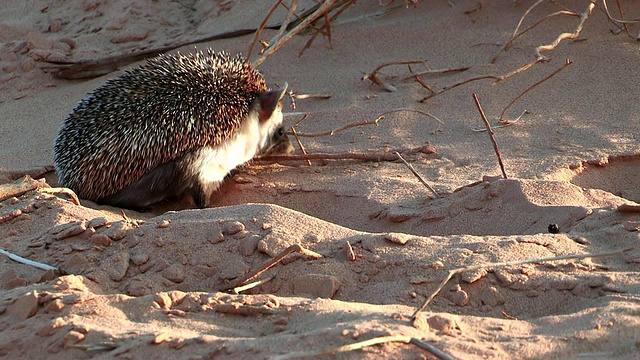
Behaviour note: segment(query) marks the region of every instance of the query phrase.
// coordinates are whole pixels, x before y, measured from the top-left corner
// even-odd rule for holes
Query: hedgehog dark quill
[[[190,54],[162,55],[107,82],[81,101],[64,121],[54,145],[54,162],[61,185],[72,189],[82,198],[123,208],[142,209],[168,198],[174,198],[186,193],[192,196],[197,207],[208,207],[212,195],[231,171],[259,154],[274,152],[289,153],[293,150],[282,125],[282,99],[287,87],[270,92],[262,75],[241,56],[231,57],[227,54],[209,51]]]

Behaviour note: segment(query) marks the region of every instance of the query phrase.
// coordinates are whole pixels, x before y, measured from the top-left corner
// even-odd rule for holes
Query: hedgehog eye
[[[280,127],[277,131],[277,135],[279,136],[283,136],[285,135],[285,131],[283,127]]]

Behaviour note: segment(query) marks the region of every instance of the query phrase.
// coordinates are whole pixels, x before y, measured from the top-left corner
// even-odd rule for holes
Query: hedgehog
[[[227,53],[210,50],[206,52],[198,51],[188,54],[169,54],[150,59],[144,64],[108,81],[79,103],[64,121],[54,143],[54,163],[60,184],[75,191],[79,197],[103,204],[132,209],[144,209],[163,200],[189,194],[198,208],[208,207],[212,195],[231,171],[259,154],[275,151],[289,153],[293,150],[282,125],[282,99],[287,87],[272,91],[267,88],[264,77],[240,55],[232,57]]]

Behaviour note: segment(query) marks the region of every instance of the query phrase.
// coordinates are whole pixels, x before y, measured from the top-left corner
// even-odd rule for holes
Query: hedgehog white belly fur
[[[143,208],[169,197],[190,193],[198,207],[206,207],[212,194],[231,170],[273,145],[273,141],[288,141],[282,130],[282,108],[281,99],[286,89],[268,91],[263,76],[240,56],[231,59],[226,53],[216,53],[210,50],[205,54],[201,52],[184,55],[164,55],[148,60],[146,64],[109,81],[81,102],[65,120],[54,146],[54,161],[61,185],[71,188],[81,197],[102,203],[129,208]]]
[[[260,126],[260,122],[257,114],[250,112],[248,116],[234,135],[221,144],[214,147],[207,147],[197,150],[194,154],[191,162],[194,172],[198,174],[199,181],[205,184],[209,184],[217,189],[229,172],[239,165],[252,159],[260,149],[264,149],[266,147],[269,137],[282,122],[282,112],[278,106],[272,116],[271,127],[265,126]]]

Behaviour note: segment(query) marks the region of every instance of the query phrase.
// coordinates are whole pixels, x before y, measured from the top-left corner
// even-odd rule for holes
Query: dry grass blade
[[[496,141],[495,136],[490,124],[487,119],[476,94],[473,92],[473,97],[477,107],[488,131],[496,154],[498,159],[499,165],[501,169],[504,180],[508,178],[507,177],[504,167],[501,155]]]
[[[488,263],[458,268],[450,270],[447,277],[444,279],[436,289],[414,313],[412,317],[414,321],[417,315],[428,306],[428,305],[443,288],[446,284],[454,275],[467,271],[471,271],[488,268],[494,268],[511,266],[516,265],[530,264],[563,260],[592,258],[605,257],[619,255],[635,249],[633,248],[626,248],[626,249],[610,252],[591,254],[575,254],[552,257],[538,258],[520,260],[504,262]]]

